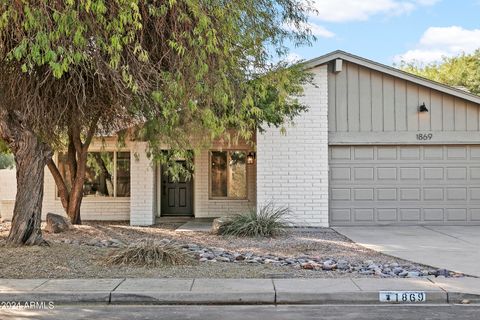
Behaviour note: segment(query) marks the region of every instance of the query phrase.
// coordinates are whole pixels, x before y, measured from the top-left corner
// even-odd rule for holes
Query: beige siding
[[[345,137],[349,134],[384,132],[436,132],[447,131],[465,133],[479,130],[480,106],[462,99],[401,79],[346,61],[344,61],[342,72],[334,73],[330,67],[328,78],[329,102],[329,131],[331,136],[338,133]],[[424,102],[430,112],[418,113],[418,106]],[[412,141],[396,141],[399,143]]]

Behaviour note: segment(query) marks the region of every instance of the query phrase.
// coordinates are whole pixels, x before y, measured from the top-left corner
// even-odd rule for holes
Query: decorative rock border
[[[222,248],[211,247],[207,247],[192,243],[186,244],[181,243],[165,238],[166,239],[155,240],[161,243],[173,243],[178,245],[184,250],[193,253],[201,263],[237,263],[260,264],[268,264],[274,266],[287,266],[297,269],[301,269],[317,271],[326,271],[356,274],[367,276],[375,276],[385,278],[414,278],[430,276],[459,277],[463,277],[463,274],[458,273],[444,269],[439,269],[427,268],[413,263],[401,265],[395,262],[384,264],[377,263],[371,260],[366,260],[360,263],[347,261],[348,260],[329,258],[323,260],[312,256],[285,257],[273,255],[257,255],[251,252],[241,253],[228,251]],[[73,240],[67,239],[61,241],[57,240],[53,242],[62,242],[68,244],[93,246],[103,248],[119,248],[127,246],[127,244],[117,239],[112,238],[108,240],[93,239],[88,241]],[[146,240],[142,239],[137,242]]]
[[[346,260],[340,259],[339,260],[331,259],[322,260],[317,258],[307,256],[303,256],[295,258],[275,256],[271,255],[262,256],[251,253],[240,253],[230,252],[220,248],[209,248],[200,246],[196,244],[186,244],[181,247],[199,256],[199,262],[228,262],[235,263],[242,262],[254,264],[270,264],[276,266],[289,266],[297,269],[301,269],[321,271],[340,271],[346,273],[355,273],[363,275],[379,276],[386,278],[414,278],[435,275],[433,276],[460,277],[464,275],[443,269],[426,269],[416,264],[400,265],[394,262],[387,264],[378,264],[371,260],[367,260],[362,263],[352,263]]]

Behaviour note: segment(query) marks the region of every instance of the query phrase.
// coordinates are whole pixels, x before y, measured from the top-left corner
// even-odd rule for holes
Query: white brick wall
[[[294,120],[295,125],[287,128],[286,135],[281,134],[279,129],[269,128],[265,134],[257,133],[257,195],[258,207],[270,201],[279,206],[289,206],[293,213],[292,221],[299,226],[329,226],[328,207],[328,98],[327,73],[327,66],[321,66],[310,71],[314,73],[314,82],[316,86],[308,85],[301,100],[309,106],[309,111]]]
[[[14,169],[1,169],[0,172],[0,200],[10,200],[15,198],[16,192],[16,170]]]
[[[130,225],[152,225],[155,221],[155,214],[156,208],[155,203],[156,197],[155,193],[156,187],[155,178],[156,180],[155,167],[147,156],[147,143],[143,142],[137,142],[132,145],[131,154],[131,192],[130,215]]]
[[[16,169],[2,169],[0,172],[0,216],[1,220],[11,220],[13,214],[13,210],[15,201],[14,201],[16,194]]]

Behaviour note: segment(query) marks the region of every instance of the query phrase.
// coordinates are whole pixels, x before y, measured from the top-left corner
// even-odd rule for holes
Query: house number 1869
[[[431,140],[433,136],[433,134],[432,133],[426,134],[418,133],[420,134],[416,134],[416,140]]]

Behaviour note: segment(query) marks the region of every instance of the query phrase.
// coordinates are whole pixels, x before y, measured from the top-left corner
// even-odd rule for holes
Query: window
[[[85,179],[83,190],[85,197],[130,197],[130,152],[88,152],[87,159]],[[71,180],[66,159],[67,155],[63,153],[59,153],[58,158],[58,164],[59,170],[65,180],[68,189],[71,189]]]
[[[247,180],[246,151],[211,151],[210,156],[211,163],[210,168],[210,194],[212,198],[243,199],[247,199]]]

